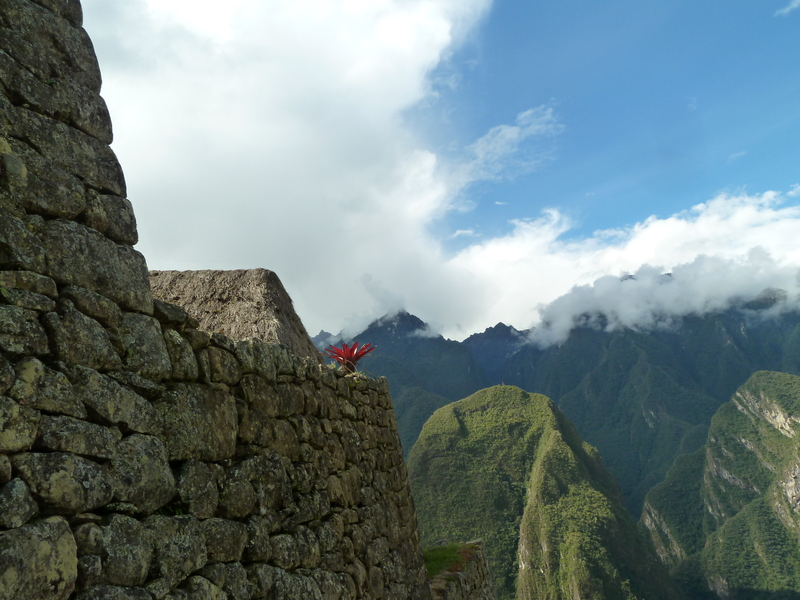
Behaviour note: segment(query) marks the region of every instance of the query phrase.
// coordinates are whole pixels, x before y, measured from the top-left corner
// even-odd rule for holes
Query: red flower
[[[332,359],[339,363],[347,373],[355,373],[357,362],[362,358],[375,350],[376,346],[368,343],[359,348],[358,344],[354,342],[351,346],[344,342],[341,349],[331,345],[323,351],[327,357]]]

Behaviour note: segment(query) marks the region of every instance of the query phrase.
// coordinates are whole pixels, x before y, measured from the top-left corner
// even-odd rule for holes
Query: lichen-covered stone
[[[223,460],[234,456],[238,426],[236,406],[233,396],[225,392],[197,384],[178,384],[159,401],[154,404],[163,417],[165,426],[165,434],[170,460],[180,460],[195,459],[209,461]]]
[[[123,430],[147,434],[158,435],[163,432],[163,418],[150,402],[126,387],[92,369],[76,366],[71,371],[75,395],[107,424],[120,426]]]
[[[38,513],[38,505],[32,497],[28,488],[24,481],[19,478],[14,478],[6,484],[0,490],[0,528],[14,528],[22,526]]]
[[[58,298],[58,293],[56,284],[51,278],[29,271],[20,271],[0,271],[0,285],[10,288],[20,289],[47,296],[52,299]]]
[[[141,254],[127,246],[118,245],[98,232],[77,223],[58,220],[46,222],[41,235],[42,243],[47,253],[47,274],[59,283],[76,285],[93,291],[113,301],[124,309],[150,314],[153,309],[145,260]],[[77,255],[82,260],[74,260]]]
[[[0,350],[13,354],[42,356],[48,354],[49,350],[47,335],[38,320],[38,314],[34,311],[15,306],[1,305],[0,310]]]
[[[233,469],[228,472],[225,480],[221,487],[217,512],[219,516],[230,519],[235,518],[241,518],[245,517],[251,513],[257,501],[257,497],[252,484],[246,474],[240,470]]]
[[[198,365],[191,344],[174,329],[164,330],[164,338],[169,357],[172,367],[172,379],[193,381],[197,379],[199,375]]]
[[[113,482],[114,498],[120,501],[132,503],[141,513],[150,513],[169,503],[175,494],[175,481],[168,462],[167,450],[162,441],[156,437],[134,433],[119,443],[116,454],[109,464],[107,471]]]
[[[273,451],[263,450],[259,455],[249,458],[230,469],[227,474],[225,489],[231,488],[230,495],[234,494],[233,490],[238,488],[237,483],[247,481],[253,490],[255,505],[258,514],[263,515],[279,510],[293,502],[291,486],[281,457]],[[221,503],[227,499],[227,490],[221,498]]]
[[[273,585],[273,597],[288,600],[323,600],[323,595],[314,579],[306,576],[294,574],[278,569],[275,573]]]
[[[73,218],[83,210],[85,205],[85,187],[78,178],[68,173],[54,163],[37,152],[24,143],[11,140],[11,145],[18,160],[23,163],[25,170],[25,179],[24,186],[18,186],[16,196],[26,211],[50,218]],[[0,56],[0,72],[5,71],[14,63]],[[18,69],[16,73],[25,74],[26,70]],[[29,75],[31,81],[37,81]],[[44,87],[50,87],[40,83]]]
[[[76,453],[83,456],[108,459],[115,456],[118,443],[122,436],[118,429],[110,428],[65,416],[53,416],[43,415],[40,424],[40,436],[37,442],[37,447],[55,451]]]
[[[40,418],[40,412],[21,405],[8,398],[0,396],[0,452],[17,452],[30,449],[37,435]]]
[[[222,589],[207,579],[201,576],[191,576],[183,587],[187,594],[188,600],[228,600],[227,596]]]
[[[12,468],[10,460],[6,454],[0,454],[0,484],[5,484],[11,479],[12,475]]]
[[[78,456],[67,453],[56,452],[54,453],[26,453],[17,455],[12,458],[12,464],[34,494],[50,507],[53,511],[63,514],[78,514],[107,504],[112,499],[112,482],[100,465]]]
[[[153,600],[153,596],[145,589],[137,587],[126,587],[102,585],[76,595],[75,600]]]
[[[124,313],[123,322],[120,328],[122,344],[124,348],[124,360],[126,368],[146,378],[157,381],[168,378],[173,373],[169,355],[159,322],[155,318],[145,315],[134,313]]]
[[[102,528],[102,548],[101,555],[103,562],[102,577],[106,583],[123,586],[141,586],[146,582],[154,554],[153,533],[134,518],[122,515],[112,515]]]
[[[0,303],[40,312],[46,312],[55,310],[56,302],[46,296],[25,290],[11,289],[0,286]]]
[[[233,354],[227,350],[213,346],[211,346],[207,349],[209,361],[211,380],[213,382],[224,383],[228,385],[236,385],[242,377],[242,372],[238,362]]]
[[[138,242],[138,234],[136,221],[132,205],[128,199],[115,195],[103,195],[89,192],[85,211],[80,218],[81,222],[105,235],[115,242],[133,246]]]
[[[0,207],[0,269],[23,269],[36,272],[43,272],[45,268],[45,250],[39,240],[26,226],[23,220],[14,216],[4,208]]]
[[[14,382],[16,375],[11,365],[4,355],[0,354],[0,395],[5,394],[10,388]]]
[[[200,574],[223,590],[227,595],[229,600],[251,600],[255,591],[254,586],[248,579],[247,573],[243,565],[237,562],[224,564],[220,563],[210,564],[205,567],[201,570]]]
[[[61,517],[54,516],[46,519],[4,532],[0,532],[0,600],[66,600],[74,589],[77,576],[77,559],[75,542],[67,522]]]
[[[122,322],[122,312],[116,304],[110,300],[90,290],[74,285],[67,285],[61,292],[60,297],[70,300],[74,305],[76,309],[106,326],[113,327],[118,327]]]
[[[76,309],[71,301],[63,298],[58,301],[58,313],[48,313],[43,316],[42,321],[50,336],[54,353],[57,359],[69,365],[79,365],[100,370],[115,370],[121,368],[122,362],[112,344],[109,334],[100,323]]]
[[[42,362],[35,358],[23,359],[15,365],[16,380],[8,394],[22,405],[41,410],[75,417],[81,419],[85,419],[87,415],[86,409],[73,393],[72,387],[67,377],[63,374],[46,367]]]
[[[163,324],[175,326],[181,326],[191,319],[186,309],[181,306],[163,300],[158,298],[154,298],[154,311],[153,316],[159,320]]]
[[[155,553],[150,575],[168,583],[168,589],[171,589],[190,574],[205,566],[207,559],[207,550],[202,529],[198,520],[192,516],[184,516],[170,517],[158,515],[152,515],[145,520],[144,525],[153,535]],[[156,583],[156,587],[161,587]]]
[[[103,531],[97,523],[90,522],[88,523],[82,523],[73,529],[73,535],[76,542],[78,555],[98,555],[102,552],[103,546]]]
[[[218,518],[204,520],[201,524],[205,536],[208,553],[208,562],[237,562],[241,560],[247,540],[247,529],[243,523],[231,520]]]
[[[207,465],[201,461],[191,460],[185,462],[178,473],[177,484],[177,491],[182,502],[187,505],[190,513],[200,519],[207,519],[213,516],[217,509],[219,498],[219,492],[215,478]]]
[[[15,119],[12,125],[12,135],[20,139],[29,140],[43,156],[51,160],[63,170],[81,179],[94,188],[116,195],[125,195],[125,183],[121,168],[113,152],[108,145],[78,129],[20,106],[15,112]]]

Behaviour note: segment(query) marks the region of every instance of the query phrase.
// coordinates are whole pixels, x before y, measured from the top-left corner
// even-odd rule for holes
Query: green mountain
[[[694,453],[680,457],[668,472],[665,480],[647,493],[642,519],[660,556],[692,598],[757,599],[800,599],[800,410],[800,377],[784,373],[760,371],[750,377],[714,415],[705,444]]]
[[[630,600],[637,598],[652,600],[677,598],[658,558],[625,509],[621,493],[593,447],[583,442],[568,419],[547,397],[504,385],[478,391],[469,397],[438,409],[428,420],[410,454],[409,473],[424,545],[447,539],[451,541],[480,538],[484,539],[498,600],[513,598],[543,600],[565,598]]]
[[[379,320],[354,339],[377,344],[379,350],[361,363],[373,374],[387,376],[392,390],[403,447],[408,452],[426,419],[437,409],[487,386],[505,383],[551,397],[575,425],[582,438],[599,450],[605,463],[618,482],[630,512],[639,515],[646,492],[661,480],[679,455],[696,450],[703,443],[712,415],[750,375],[761,369],[800,373],[800,312],[772,315],[769,302],[762,305],[750,304],[723,312],[683,318],[671,328],[648,331],[621,329],[612,332],[578,326],[562,344],[543,348],[527,342],[526,333],[501,324],[460,343],[430,334],[422,321],[406,312]]]

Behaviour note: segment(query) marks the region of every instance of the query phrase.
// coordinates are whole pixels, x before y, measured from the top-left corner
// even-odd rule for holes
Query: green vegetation
[[[469,560],[472,554],[473,546],[469,544],[452,543],[447,545],[434,546],[424,550],[423,553],[427,572],[429,579],[445,571],[461,571]]]
[[[673,329],[644,332],[625,330],[606,332],[586,327],[575,329],[563,344],[545,349],[523,344],[525,335],[501,324],[460,343],[424,335],[425,323],[406,313],[377,322],[356,339],[378,343],[380,351],[362,362],[371,373],[388,377],[398,417],[398,427],[405,451],[409,451],[427,418],[444,405],[467,396],[480,389],[503,382],[550,397],[572,421],[583,439],[599,450],[606,466],[617,480],[631,514],[639,515],[646,493],[662,480],[678,456],[697,450],[702,445],[712,416],[753,373],[763,368],[800,373],[800,313],[790,313],[764,320],[755,311],[763,307],[756,304],[737,310],[685,319]]]
[[[484,539],[498,599],[523,598],[610,598],[674,598],[657,558],[624,509],[621,495],[609,472],[603,467],[595,449],[583,442],[567,419],[548,398],[510,386],[495,386],[438,409],[426,424],[410,455],[409,470],[424,545],[439,539]]]
[[[646,501],[653,514],[660,516],[661,526],[649,526],[655,545],[665,547],[672,541],[675,549],[667,560],[673,567],[673,573],[690,597],[704,598],[712,590],[733,598],[789,598],[800,592],[800,542],[796,533],[800,528],[800,517],[795,509],[794,475],[799,468],[800,442],[796,433],[800,430],[800,377],[783,373],[761,371],[754,374],[713,417],[705,446],[695,453],[680,458],[668,473],[665,481],[651,490]]]

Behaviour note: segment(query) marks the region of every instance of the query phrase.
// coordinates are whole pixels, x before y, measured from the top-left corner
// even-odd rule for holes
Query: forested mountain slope
[[[450,540],[484,538],[498,598],[553,600],[563,598],[600,599],[644,599],[677,598],[654,551],[625,510],[621,493],[599,458],[596,450],[582,441],[569,421],[547,397],[504,385],[488,388],[437,410],[424,427],[410,454],[409,471],[424,545],[446,538]]]
[[[620,329],[610,332],[584,327],[575,328],[562,344],[542,348],[527,342],[526,334],[501,324],[460,343],[429,334],[423,321],[404,312],[379,320],[354,339],[377,344],[379,350],[362,362],[365,370],[389,378],[404,449],[407,454],[427,417],[438,408],[490,385],[505,383],[552,398],[575,425],[582,438],[597,448],[620,486],[629,509],[638,516],[646,491],[661,480],[678,455],[693,451],[703,443],[712,414],[757,370],[774,370],[800,374],[800,313],[788,312],[766,318],[765,307],[750,305],[714,314],[686,317],[669,330],[643,331]]]
[[[714,415],[705,445],[694,453],[680,457],[669,471],[666,480],[652,489],[647,496],[642,518],[649,531],[659,554],[692,598],[769,599],[800,599],[800,435],[800,377],[777,372],[757,372]]]

